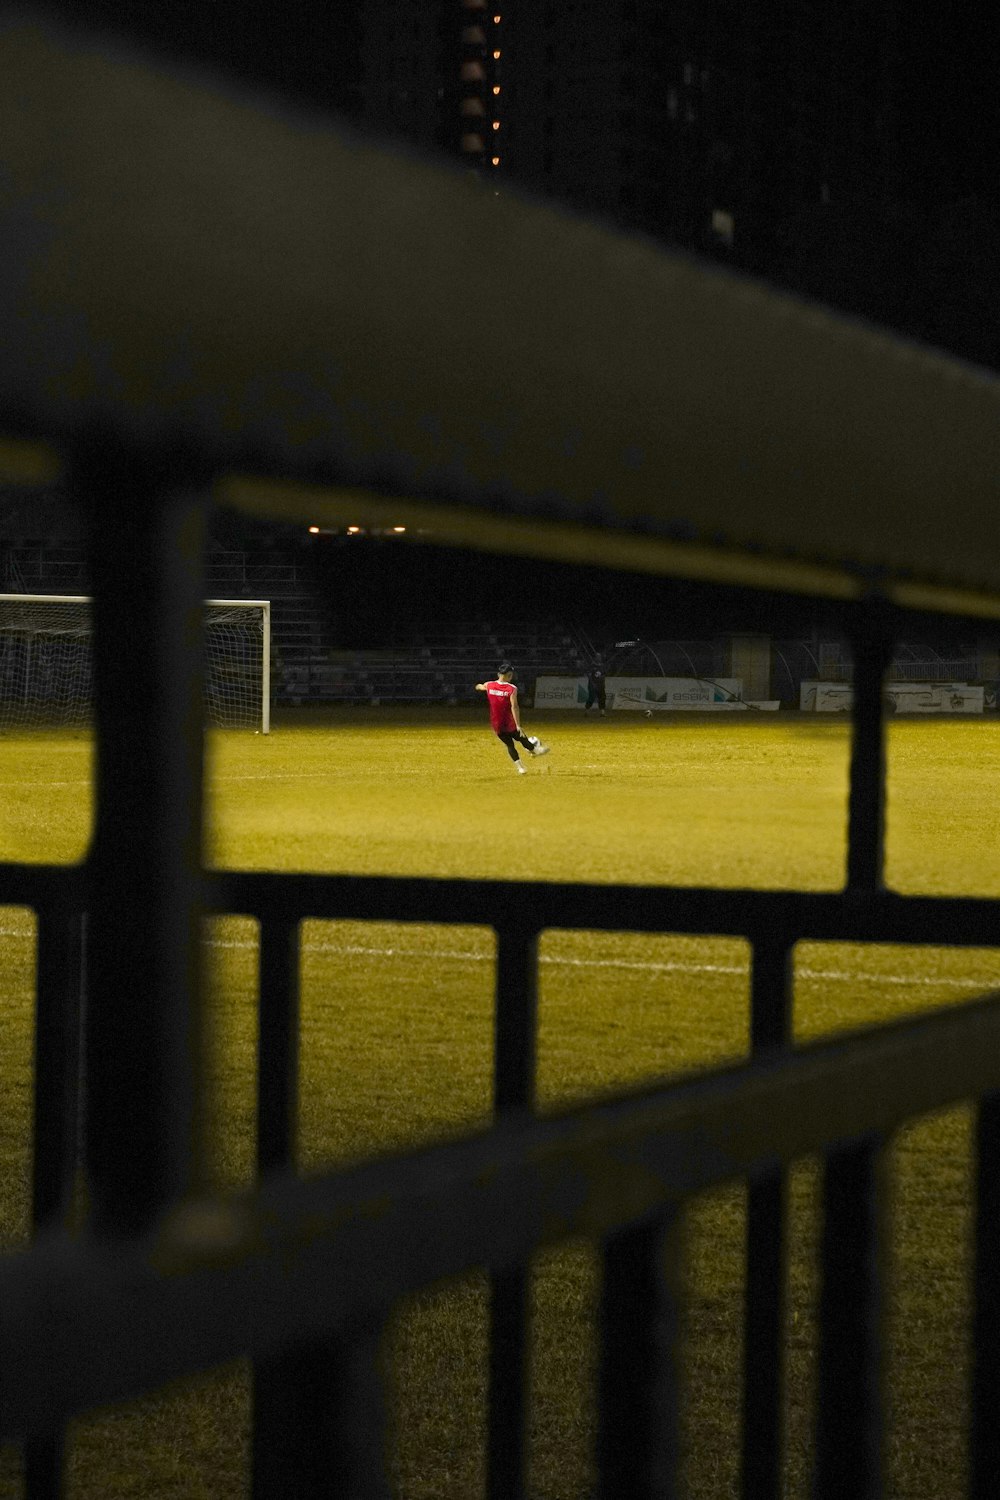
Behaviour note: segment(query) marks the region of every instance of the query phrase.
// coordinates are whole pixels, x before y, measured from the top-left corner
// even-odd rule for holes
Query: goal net
[[[0,729],[81,726],[91,723],[92,639],[91,599],[84,596],[0,594]],[[206,721],[217,728],[245,727],[270,732],[270,602],[258,600],[208,600],[204,608],[204,690]]]

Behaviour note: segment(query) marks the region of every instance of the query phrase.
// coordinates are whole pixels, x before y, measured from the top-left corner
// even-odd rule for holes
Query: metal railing
[[[997,389],[981,374],[735,279],[506,197],[499,206],[425,163],[400,159],[190,74],[4,6],[8,172],[0,371],[13,435],[60,446],[36,465],[8,446],[7,463],[30,484],[65,462],[68,490],[90,523],[90,588],[96,607],[96,816],[92,847],[79,869],[0,865],[0,899],[38,914],[32,1245],[0,1259],[0,1437],[24,1444],[27,1500],[48,1500],[64,1491],[66,1425],[73,1415],[242,1354],[254,1361],[252,1492],[256,1499],[386,1495],[380,1331],[399,1296],[476,1264],[490,1270],[489,1500],[526,1496],[528,1268],[535,1249],[581,1233],[599,1244],[602,1263],[597,1467],[607,1500],[676,1495],[677,1210],[713,1182],[748,1180],[742,1494],[779,1496],[788,1162],[809,1151],[825,1159],[816,1484],[820,1500],[880,1493],[881,1154],[897,1124],[956,1099],[978,1100],[970,1496],[987,1500],[999,1469],[1000,1008],[995,1000],[799,1052],[790,1047],[790,954],[801,937],[989,946],[997,938],[1000,902],[891,896],[883,890],[883,678],[896,640],[925,633],[923,610],[995,609],[999,576],[993,534]],[[587,563],[824,594],[855,655],[846,888],[838,894],[408,881],[204,872],[202,860],[202,734],[197,629],[205,582],[205,494],[261,511],[260,471],[273,513],[339,515],[345,495],[412,496],[414,524],[440,524],[455,541]],[[494,1127],[474,1138],[306,1181],[295,1176],[300,924],[308,916],[485,923],[496,930]],[[549,1120],[533,1119],[538,935],[549,925],[744,935],[752,947],[750,1063]],[[200,936],[205,911],[253,914],[261,921],[257,1187],[233,1199],[208,1196],[203,1163]],[[470,360],[467,326],[440,314],[479,249],[510,293],[487,360]],[[68,1229],[79,1166],[88,1184],[85,1233]],[[455,399],[475,376],[476,402]]]
[[[488,1493],[492,1500],[525,1497],[530,1258],[539,1247],[583,1233],[599,1244],[603,1265],[598,1461],[603,1496],[676,1494],[676,1333],[680,1306],[675,1217],[690,1195],[733,1177],[748,1180],[742,1494],[780,1494],[788,1163],[814,1151],[826,1161],[816,1491],[820,1497],[879,1494],[881,1411],[880,1163],[889,1132],[905,1120],[959,1099],[981,1099],[972,1494],[985,1495],[995,1472],[993,1411],[1000,1387],[995,1320],[1000,1288],[990,1246],[1000,1224],[1000,1002],[991,1001],[796,1053],[790,1048],[791,952],[801,938],[987,945],[1000,928],[1000,901],[897,896],[882,889],[883,766],[882,679],[900,620],[877,599],[844,607],[856,662],[846,890],[837,894],[201,872],[201,745],[198,659],[185,623],[204,590],[187,541],[200,524],[201,503],[142,487],[143,462],[118,454],[128,473],[101,491],[130,495],[133,573],[119,566],[123,517],[107,504],[94,508],[93,559],[99,647],[97,663],[97,818],[92,850],[82,868],[0,867],[0,901],[33,907],[39,917],[33,1246],[0,1262],[0,1437],[25,1443],[28,1500],[61,1493],[64,1427],[74,1414],[242,1354],[254,1360],[253,1495],[273,1496],[387,1493],[379,1349],[384,1323],[399,1296],[476,1265],[491,1272]],[[494,1128],[472,1139],[305,1182],[294,1175],[298,1081],[299,931],[306,917],[486,924],[495,930]],[[750,1063],[550,1120],[534,1119],[538,937],[548,928],[617,929],[743,935],[752,946]],[[205,1197],[200,1166],[197,944],[203,912],[249,914],[261,922],[257,1189],[230,1200]],[[92,1216],[84,1242],[66,1236],[80,1115]],[[75,481],[84,500],[111,459],[106,448],[78,459]],[[335,1394],[318,1410],[317,1383]]]

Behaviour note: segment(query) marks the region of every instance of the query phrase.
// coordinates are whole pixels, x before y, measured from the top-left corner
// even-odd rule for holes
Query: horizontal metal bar
[[[855,594],[861,567],[931,583],[943,576],[996,605],[1000,568],[988,540],[995,511],[996,390],[984,373],[736,275],[518,197],[463,194],[457,164],[431,164],[341,134],[310,111],[274,114],[271,97],[144,55],[138,43],[101,49],[51,16],[44,27],[6,5],[0,125],[12,181],[2,205],[0,388],[15,431],[69,441],[89,413],[102,413],[122,435],[191,432],[217,470],[243,462],[306,481],[348,482],[379,497],[439,498],[437,531],[510,553],[517,543],[568,561],[603,563],[627,548],[642,571],[787,587],[805,593]],[[452,372],[466,355],[465,327],[438,315],[471,258],[486,250],[508,294],[477,380],[477,403],[454,401]],[[263,483],[257,496],[230,485],[226,498],[289,520],[330,524],[351,502]],[[263,194],[219,144],[239,134],[283,194]],[[815,412],[832,412],[853,441],[817,443]],[[87,317],[66,316],[62,266],[73,265],[74,298]],[[65,207],[54,228],[39,205],[39,183]],[[255,257],[232,255],[247,222],[253,222]],[[392,238],[410,274],[374,251]],[[427,210],[400,220],[396,205],[413,194]],[[169,132],[144,128],[158,110],[170,116]],[[128,238],[116,234],[122,201],[130,204]],[[296,400],[288,402],[286,370],[296,369]],[[72,387],[78,369],[88,369],[86,389]],[[144,315],[121,317],[124,301]]]
[[[85,864],[60,865],[0,863],[0,905],[23,906],[37,908],[44,905],[63,903],[80,911],[86,905],[84,895],[87,873]]]
[[[513,1264],[536,1247],[616,1232],[710,1185],[774,1170],[777,1164],[875,1132],[887,1133],[904,1120],[1000,1088],[1000,996],[712,1074],[551,1119],[514,1119],[476,1137],[310,1180],[274,1178],[255,1192],[225,1200],[192,1201],[166,1214],[157,1232],[129,1243],[75,1242],[57,1234],[0,1263],[0,1440],[13,1439],[80,1409],[122,1399],[170,1379],[241,1355],[274,1356],[324,1336],[420,1287],[479,1266]]]
[[[237,912],[247,916],[356,921],[440,922],[493,926],[499,917],[542,932],[553,927],[610,932],[679,932],[716,936],[764,934],[773,941],[779,929],[789,941],[872,942],[993,948],[1000,928],[1000,899],[975,895],[901,895],[889,890],[860,895],[845,891],[754,891],[678,885],[592,885],[518,880],[443,880],[345,874],[289,874],[257,870],[215,870],[204,875],[204,905],[214,915]],[[61,900],[81,906],[88,865],[0,864],[0,906],[31,906]]]
[[[993,947],[1000,927],[1000,900],[992,898],[902,895],[886,891],[871,893],[782,891],[666,886],[620,886],[567,883],[521,882],[220,871],[206,875],[205,903],[213,913],[238,912],[259,917],[282,914],[298,919],[383,920],[491,925],[500,922],[535,932],[553,928],[747,935],[764,934],[772,945],[782,933],[789,944],[803,939]]]
[[[997,898],[902,895],[887,890],[861,896],[842,890],[826,892],[574,884],[237,871],[206,872],[202,897],[207,911],[217,915],[235,913],[262,918],[406,921],[491,925],[502,919],[537,932],[551,928],[672,932],[718,935],[784,934],[787,940],[828,940],[956,946],[994,946],[1000,926],[1000,902]],[[36,906],[56,899],[81,905],[87,865],[64,866],[0,864],[0,905]]]

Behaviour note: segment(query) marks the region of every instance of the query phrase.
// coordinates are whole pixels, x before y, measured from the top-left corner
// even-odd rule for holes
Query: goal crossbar
[[[17,622],[17,631],[23,635],[39,634],[55,638],[61,634],[85,637],[90,633],[85,611],[92,605],[92,596],[25,593],[0,593],[0,648],[5,632],[12,627],[3,621],[3,606],[28,606],[79,609],[78,623],[74,625],[68,621],[62,625],[51,617],[36,633],[26,619]],[[255,710],[253,723],[263,734],[270,732],[271,602],[263,599],[213,599],[203,600],[205,609],[238,611],[257,612],[260,623],[259,691],[260,695],[259,716]],[[4,708],[3,699],[8,689],[3,670],[3,658],[0,650],[0,709]],[[27,677],[23,691],[28,694]]]

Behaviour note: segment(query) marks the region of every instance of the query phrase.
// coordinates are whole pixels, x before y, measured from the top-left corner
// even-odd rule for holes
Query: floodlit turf
[[[847,725],[790,718],[525,718],[554,748],[518,779],[477,713],[403,715],[387,711],[278,728],[272,737],[224,734],[211,737],[208,846],[214,863],[257,868],[835,889],[844,877]],[[300,1157],[306,1171],[448,1136],[485,1123],[489,1109],[492,935],[483,929],[309,922],[304,929]],[[627,1085],[739,1058],[747,1052],[747,950],[741,939],[550,932],[542,939],[538,1106],[551,1110]],[[960,1109],[904,1130],[894,1149],[891,1495],[943,1500],[962,1491],[962,1396],[969,1167],[968,1117]],[[420,1298],[397,1318],[393,1336],[398,1492],[415,1500],[470,1500],[481,1492],[485,1373],[483,1282],[477,1277]],[[893,722],[889,740],[889,881],[902,890],[998,894],[1000,855],[989,815],[1000,726],[987,721]],[[82,1418],[74,1432],[71,1497],[230,1497],[244,1494],[248,1421],[245,1372],[239,1368],[141,1400],[121,1414]],[[691,1214],[686,1443],[700,1454],[688,1477],[698,1500],[731,1496],[738,1429],[741,1190],[725,1190],[701,1201]],[[581,1500],[590,1491],[593,1255],[577,1244],[538,1261],[531,1475],[537,1500]],[[802,1040],[964,999],[997,983],[1000,954],[804,944],[796,952],[795,1030]],[[208,923],[212,1169],[219,1184],[246,1184],[252,1172],[256,930],[246,918]],[[86,737],[0,737],[4,856],[32,860],[74,860],[85,850],[89,827],[90,745]],[[0,1233],[9,1246],[27,1234],[33,937],[28,913],[0,910],[0,962],[6,999],[0,1053],[5,1085],[0,1127]],[[807,1162],[795,1171],[787,1495],[806,1495],[809,1401],[814,1369],[815,1169]],[[0,1460],[0,1497],[19,1494],[13,1455]]]

